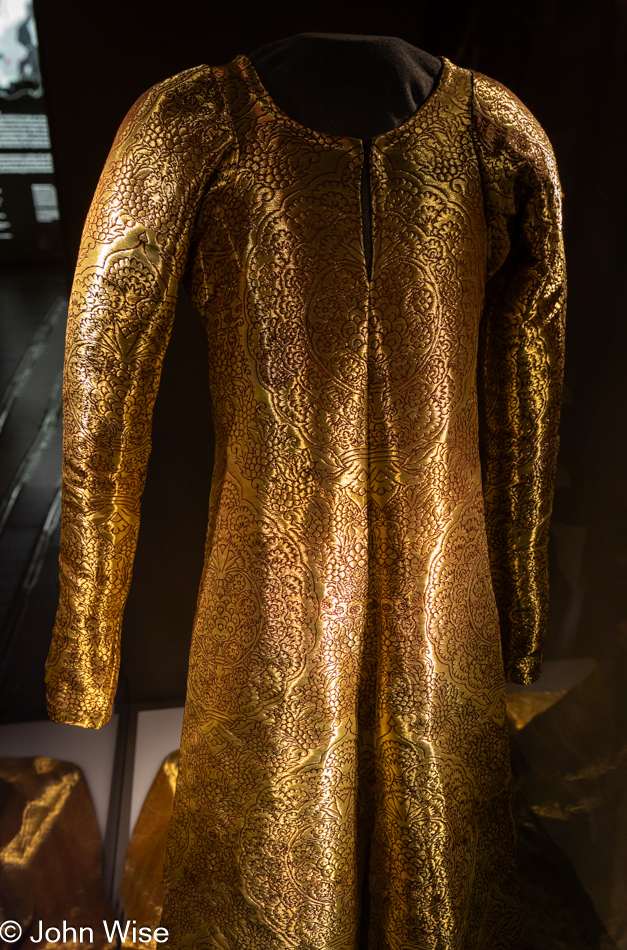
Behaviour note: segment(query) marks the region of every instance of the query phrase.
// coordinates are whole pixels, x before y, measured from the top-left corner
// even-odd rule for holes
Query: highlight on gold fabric
[[[22,928],[24,941],[39,938],[39,920],[54,928],[64,920],[79,941],[81,927],[92,928],[93,943],[85,930],[82,945],[103,950],[109,946],[103,933],[102,921],[112,919],[112,909],[104,897],[101,838],[90,793],[80,768],[73,764],[41,756],[32,758],[0,758],[0,918],[17,921]],[[74,937],[68,929],[68,940],[50,943],[45,938],[35,946],[49,950],[53,947],[75,947]]]
[[[312,131],[282,114],[243,55],[221,68],[193,68],[154,87],[139,100],[118,132],[87,219],[70,303],[64,382],[64,451],[60,602],[47,667],[48,710],[54,719],[98,728],[110,715],[119,663],[121,618],[130,582],[150,439],[151,414],[182,277],[206,326],[216,450],[205,558],[192,641],[177,790],[166,856],[163,922],[174,948],[200,941],[232,950],[298,946],[351,948],[367,934],[372,946],[518,950],[521,938],[505,679],[528,683],[540,675],[548,593],[546,548],[556,457],[563,360],[565,272],[561,232],[561,193],[552,148],[537,121],[508,89],[445,60],[438,86],[420,109],[396,129],[373,138],[369,162],[373,256],[370,276],[364,258],[361,199],[364,152],[362,141]],[[361,897],[367,875],[371,900],[368,912]]]
[[[177,749],[165,758],[150,788],[134,827],[127,851],[119,897],[124,913],[124,922],[135,920],[154,931],[161,919],[164,891],[162,880],[167,834],[171,818],[178,770],[179,753]],[[159,946],[154,938],[150,943],[132,941],[132,929],[129,928],[127,939],[122,943],[124,947],[142,947],[154,950]]]

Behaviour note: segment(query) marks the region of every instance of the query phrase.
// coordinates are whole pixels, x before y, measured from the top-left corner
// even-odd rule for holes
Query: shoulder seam
[[[209,67],[209,69],[212,79],[219,94],[221,112],[225,119],[232,137],[236,152],[235,171],[239,168],[241,154],[241,150],[234,121],[228,103],[227,99],[222,87],[220,80],[216,74],[216,70],[226,68],[223,66]]]

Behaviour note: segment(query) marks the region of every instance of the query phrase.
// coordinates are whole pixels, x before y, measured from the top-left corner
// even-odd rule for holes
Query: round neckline
[[[239,65],[243,65],[257,89],[258,98],[264,101],[270,110],[284,121],[310,137],[349,143],[351,147],[359,147],[363,149],[364,142],[369,141],[374,145],[415,125],[427,105],[440,98],[444,89],[447,84],[453,64],[444,56],[437,57],[442,61],[442,68],[435,84],[428,96],[415,111],[397,126],[373,137],[369,140],[326,132],[307,126],[287,114],[275,101],[261,80],[251,60],[244,54],[240,54],[233,61]]]

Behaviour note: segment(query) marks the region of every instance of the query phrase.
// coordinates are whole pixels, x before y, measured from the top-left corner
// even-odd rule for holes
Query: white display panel
[[[15,99],[25,95],[37,97],[42,96],[42,91],[37,51],[37,36],[31,0],[0,0],[0,98]]]
[[[131,833],[150,787],[165,757],[179,748],[183,717],[183,707],[170,708],[139,711],[138,715],[133,776],[129,834]]]

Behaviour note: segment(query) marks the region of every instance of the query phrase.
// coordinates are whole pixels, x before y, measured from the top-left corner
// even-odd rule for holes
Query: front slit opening
[[[363,160],[361,178],[361,200],[362,234],[365,262],[368,280],[371,281],[372,263],[372,208],[370,178],[370,159],[372,139],[363,140]]]

